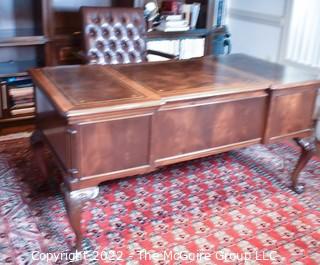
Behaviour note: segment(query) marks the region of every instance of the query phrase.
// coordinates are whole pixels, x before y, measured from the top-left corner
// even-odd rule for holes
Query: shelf
[[[206,29],[206,28],[193,29],[186,31],[170,32],[166,32],[154,30],[149,32],[147,32],[147,39],[150,40],[174,40],[196,38],[203,38],[209,35],[210,34],[220,34],[225,32],[227,30],[223,27],[219,27],[221,28]]]
[[[4,47],[21,46],[41,45],[42,45],[48,42],[47,38],[43,36],[29,36],[27,37],[16,37],[5,39],[0,39],[0,47]]]
[[[39,30],[33,29],[22,29],[12,30],[8,29],[10,30],[0,30],[0,47],[22,46],[38,45],[42,45],[46,43],[48,41],[46,37],[41,34]]]
[[[7,118],[1,118],[0,120],[0,124],[3,123],[10,123],[14,122],[30,120],[34,120],[35,116],[36,115],[32,114],[30,115],[24,115]]]
[[[205,37],[209,32],[209,30],[205,29],[193,29],[191,30],[185,31],[171,32],[167,32],[159,31],[155,30],[147,32],[147,39],[150,40],[160,40],[175,39],[179,39],[198,38]]]
[[[14,76],[23,76],[28,74],[27,71],[31,68],[37,67],[38,63],[36,60],[30,60],[26,61],[14,61],[4,62],[0,62],[0,78],[2,78]]]

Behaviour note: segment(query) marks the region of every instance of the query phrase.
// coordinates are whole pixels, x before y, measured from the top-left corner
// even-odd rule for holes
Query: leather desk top
[[[92,113],[98,113],[126,109],[131,109],[152,106],[158,106],[170,100],[181,100],[191,98],[195,98],[263,90],[273,87],[278,88],[304,83],[308,84],[317,82],[316,76],[291,67],[287,67],[239,54],[219,58],[207,57],[187,60],[112,66],[93,65],[48,67],[39,69],[34,69],[30,71],[34,81],[47,93],[64,116],[81,115],[85,109],[90,109]]]

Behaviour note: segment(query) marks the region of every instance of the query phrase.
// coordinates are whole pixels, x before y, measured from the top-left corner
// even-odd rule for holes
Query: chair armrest
[[[178,59],[178,55],[175,55],[162,52],[153,50],[147,50],[147,54],[150,54],[159,56],[169,59]]]

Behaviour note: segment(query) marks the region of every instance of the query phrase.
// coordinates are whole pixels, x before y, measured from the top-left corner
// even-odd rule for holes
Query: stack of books
[[[183,4],[182,7],[182,14],[163,14],[160,24],[155,28],[160,31],[169,32],[186,31],[190,29],[191,28],[195,28],[198,20],[200,9],[200,4],[198,3],[195,3],[191,4]]]
[[[184,19],[183,16],[184,15],[166,15],[165,17],[164,15],[160,23],[156,28],[157,30],[166,32],[185,31],[189,30],[189,24],[188,20]]]
[[[8,82],[7,83],[7,87],[9,99],[9,105],[10,113],[12,116],[21,115],[25,115],[34,113],[35,110],[34,105],[34,90],[32,82],[30,78],[31,77],[17,77],[17,78]]]

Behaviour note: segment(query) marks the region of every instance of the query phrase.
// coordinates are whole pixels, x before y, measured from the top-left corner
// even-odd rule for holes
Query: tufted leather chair
[[[86,55],[86,62],[90,64],[116,64],[137,63],[146,62],[148,53],[165,57],[171,59],[175,59],[176,56],[154,51],[147,51],[145,38],[146,36],[146,30],[143,9],[133,8],[94,7],[82,7],[81,9],[83,29],[84,47]]]

